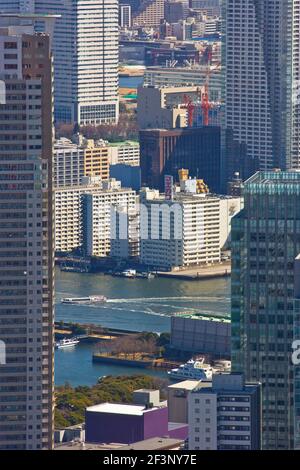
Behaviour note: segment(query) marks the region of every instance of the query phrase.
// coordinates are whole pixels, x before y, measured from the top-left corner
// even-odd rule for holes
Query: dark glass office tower
[[[245,207],[232,221],[232,358],[233,371],[245,372],[246,380],[262,382],[262,410],[263,424],[262,439],[264,449],[292,449],[294,445],[294,367],[291,361],[294,315],[294,269],[295,259],[300,251],[300,172],[291,172],[270,171],[257,173],[246,182],[244,187]]]

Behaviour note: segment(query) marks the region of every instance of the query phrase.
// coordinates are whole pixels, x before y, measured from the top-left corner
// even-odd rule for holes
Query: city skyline
[[[146,463],[203,463],[201,451],[295,450],[300,448],[300,85],[300,0],[38,0],[0,0],[0,450],[103,450],[101,463],[133,464]],[[132,450],[132,461],[114,456],[119,450]],[[135,451],[147,451],[149,460],[138,460]]]

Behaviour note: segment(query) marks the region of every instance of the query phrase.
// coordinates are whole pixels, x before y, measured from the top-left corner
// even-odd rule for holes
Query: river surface
[[[143,279],[128,279],[108,276],[100,274],[85,274],[60,272],[57,268],[56,275],[56,321],[62,320],[79,323],[92,323],[101,325],[105,327],[111,327],[134,331],[144,331],[165,332],[170,331],[170,316],[177,312],[229,315],[230,289],[230,278],[205,281],[187,281],[157,278],[149,280]],[[92,363],[92,353],[94,345],[81,344],[72,349],[55,351],[55,380],[57,385],[67,381],[73,385],[93,385],[99,376],[108,375],[132,375],[136,373],[143,373],[141,369],[118,366],[110,366]],[[95,305],[65,305],[60,302],[63,297],[91,296],[89,295],[105,295],[108,299],[107,303]],[[161,372],[147,370],[146,374],[166,376]]]
[[[143,76],[136,76],[124,77],[124,76],[119,78],[119,84],[120,88],[131,88],[136,89],[138,86],[143,84]]]

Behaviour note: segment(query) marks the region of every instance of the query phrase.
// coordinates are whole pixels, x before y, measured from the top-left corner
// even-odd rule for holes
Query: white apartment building
[[[55,210],[55,250],[59,252],[69,252],[75,249],[82,247],[83,241],[83,231],[84,227],[83,208],[82,203],[84,194],[99,194],[103,195],[108,207],[111,201],[118,200],[118,195],[128,190],[121,189],[121,183],[113,179],[105,182],[98,177],[83,177],[81,185],[75,186],[58,187],[54,190]],[[109,231],[110,227],[105,227]]]
[[[188,402],[188,413],[189,435],[188,442],[189,450],[261,450],[261,384],[255,384],[245,383],[243,375],[238,373],[234,374],[221,373],[213,376],[212,381],[203,381],[189,393]]]
[[[141,193],[141,261],[155,269],[167,271],[173,269],[219,263],[221,258],[221,250],[229,236],[231,215],[224,217],[227,208],[232,215],[233,206],[228,204],[221,205],[221,197],[208,194],[176,193],[171,201],[167,199],[156,191],[151,191],[144,189]],[[227,198],[232,200],[234,204],[234,214],[240,210],[241,203],[239,198]]]
[[[82,125],[92,124],[112,123],[118,121],[118,17],[119,13],[118,0],[51,0],[13,0],[15,1],[0,0],[0,11],[10,13],[17,13],[22,12],[43,14],[48,13],[62,15],[57,21],[54,30],[53,46],[54,58],[54,93],[55,115],[56,121],[69,122],[77,122]],[[45,27],[45,21],[41,17],[36,23],[37,31],[43,31]]]
[[[59,187],[54,190],[55,218],[55,251],[60,252],[68,252],[81,247],[82,242],[81,197],[87,190],[94,191],[100,190],[98,185],[91,187],[85,184],[78,186]]]
[[[300,0],[267,0],[263,1],[243,0],[228,0],[224,3],[223,14],[224,36],[225,40],[224,59],[226,80],[225,85],[225,128],[232,129],[236,140],[247,146],[247,161],[253,162],[252,168],[266,170],[274,168],[291,169],[300,169],[300,160],[299,117],[300,113],[299,94],[300,59],[299,50],[300,31],[299,26]],[[244,179],[251,174],[243,175]]]
[[[139,215],[137,203],[137,196],[134,190],[121,187],[119,182],[111,180],[110,182],[103,182],[103,187],[102,191],[96,192],[86,192],[83,197],[82,204],[82,209],[83,213],[82,218],[83,244],[85,255],[102,257],[111,256],[124,257],[122,258],[134,257],[138,255],[139,239]]]
[[[109,161],[111,165],[120,164],[124,164],[134,166],[140,166],[140,147],[139,142],[133,141],[124,141],[126,142],[112,143],[108,144],[109,150]]]
[[[176,267],[185,267],[220,262],[220,232],[219,209],[219,198],[213,196],[180,194],[175,196],[173,200],[166,200],[162,194],[159,198],[142,200],[141,227],[141,261],[146,264],[158,270],[171,270]]]

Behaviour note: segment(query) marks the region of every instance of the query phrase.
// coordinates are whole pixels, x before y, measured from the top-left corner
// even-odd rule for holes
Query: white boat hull
[[[75,342],[77,343],[63,345],[59,345],[58,344],[57,349],[63,349],[75,347],[79,342]]]

